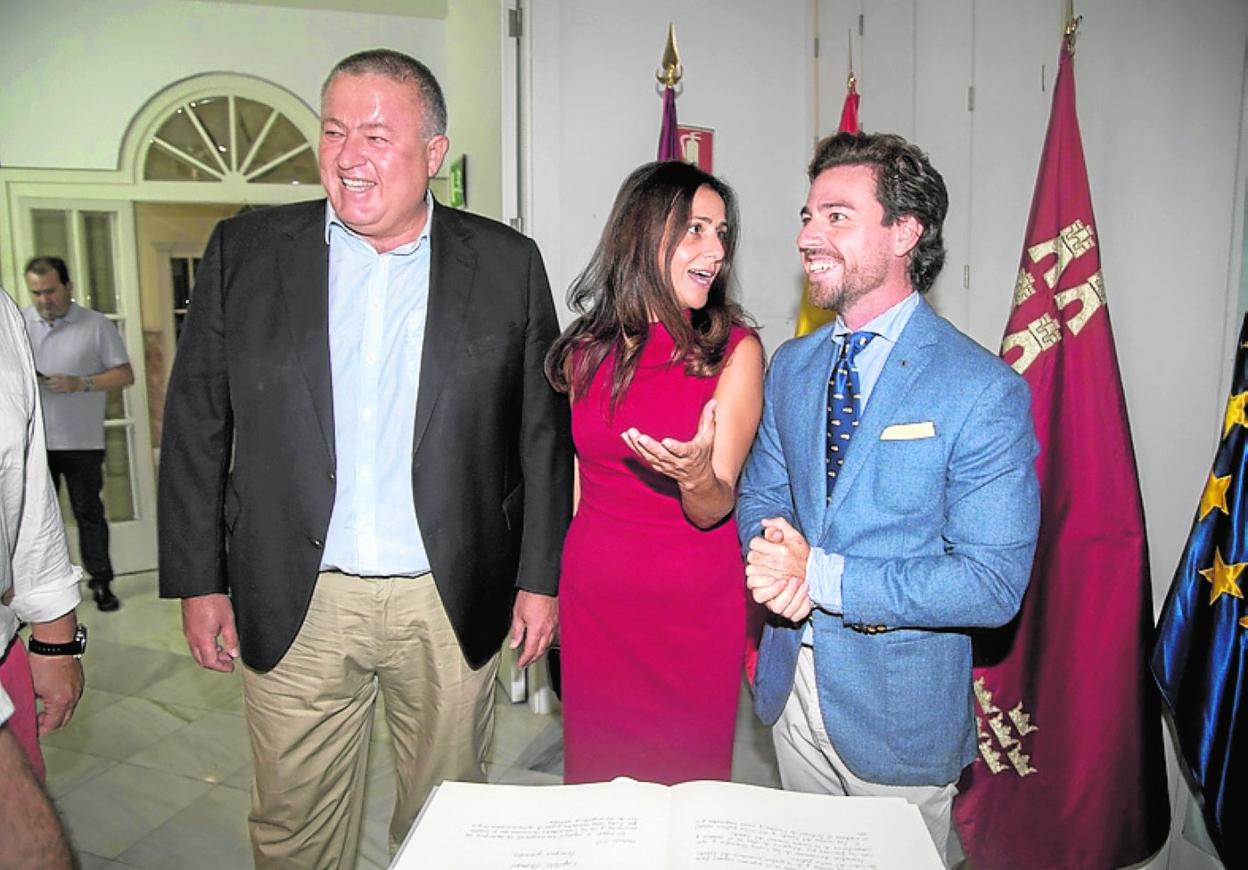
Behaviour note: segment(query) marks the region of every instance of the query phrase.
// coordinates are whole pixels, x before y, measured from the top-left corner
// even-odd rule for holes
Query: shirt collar
[[[856,330],[872,332],[893,344],[898,340],[913,311],[919,304],[920,294],[912,291],[909,295]],[[838,314],[834,324],[833,333],[833,340],[839,344],[852,332],[846,324],[842,316]]]
[[[430,229],[433,220],[435,201],[430,190],[426,190],[425,198],[427,217],[423,228],[416,240],[400,246],[386,253],[401,256],[413,253],[420,248],[422,244],[428,244]],[[338,218],[331,204],[327,198],[326,203],[325,228],[324,233],[326,244],[330,244],[332,240],[331,231],[336,227],[350,238],[358,240],[367,245],[371,251],[372,247],[362,236],[352,230]]]
[[[30,312],[29,318],[32,322],[40,324],[49,329],[53,328],[59,323],[64,323],[68,324],[78,321],[81,317],[83,308],[75,302],[71,300],[70,304],[65,315],[50,322],[45,319],[33,305],[27,310]]]

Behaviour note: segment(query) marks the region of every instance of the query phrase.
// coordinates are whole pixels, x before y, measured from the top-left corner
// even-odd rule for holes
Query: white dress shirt
[[[79,580],[82,572],[69,561],[61,515],[48,471],[43,420],[32,355],[21,313],[7,294],[0,288],[0,552],[0,654],[7,650],[21,623],[49,622],[73,610],[80,601]],[[0,696],[0,722],[12,713],[9,698]]]

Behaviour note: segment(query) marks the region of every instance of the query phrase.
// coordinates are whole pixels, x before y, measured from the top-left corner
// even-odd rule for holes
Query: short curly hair
[[[908,270],[912,288],[922,294],[930,290],[944,263],[946,254],[943,241],[943,223],[948,211],[948,194],[942,176],[931,164],[926,154],[900,136],[884,133],[853,133],[841,132],[822,139],[817,145],[807,172],[812,183],[825,170],[839,166],[866,166],[872,169],[876,180],[876,196],[884,211],[883,225],[890,226],[901,217],[912,216],[922,225],[922,233],[910,256]]]

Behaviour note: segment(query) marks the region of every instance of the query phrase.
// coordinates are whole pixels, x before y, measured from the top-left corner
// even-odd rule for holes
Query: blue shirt
[[[907,297],[859,328],[876,333],[876,337],[854,358],[859,377],[860,415],[865,411],[874,387],[892,351],[920,300],[919,293],[912,292]],[[806,565],[808,593],[813,603],[821,609],[834,614],[842,613],[842,591],[841,582],[844,566],[844,556],[838,553],[829,553],[812,546]],[[851,331],[839,314],[833,326],[832,338],[838,349],[833,355],[833,366],[840,353],[840,346]],[[804,633],[804,641],[809,642],[811,629],[808,624]],[[822,443],[815,446],[822,451]]]
[[[434,218],[432,197],[427,195],[427,219],[421,235],[413,242],[382,254],[341,222],[327,202],[325,230],[329,251],[329,327],[336,461],[336,493],[320,568],[361,576],[414,576],[431,570],[415,513],[412,488],[413,431],[427,313],[430,273],[430,225]]]

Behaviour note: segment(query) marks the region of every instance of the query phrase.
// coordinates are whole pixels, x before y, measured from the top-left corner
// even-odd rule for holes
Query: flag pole
[[[656,71],[656,77],[662,88],[662,97],[663,105],[657,159],[661,161],[681,159],[681,155],[677,127],[676,104],[677,88],[683,75],[683,69],[678,52],[674,23],[669,22],[667,39],[659,67]]]
[[[1076,16],[1074,13],[1074,5],[1073,0],[1066,0],[1066,10],[1063,33],[1064,33],[1065,44],[1068,52],[1073,55],[1076,41],[1078,28],[1082,20],[1082,16]]]
[[[847,29],[848,57],[848,74],[846,88],[849,93],[856,93],[856,78],[854,72],[852,48],[852,31]]]
[[[683,76],[683,67],[680,60],[676,39],[674,22],[670,22],[665,46],[659,67],[656,71],[656,78],[664,88],[675,88]]]

